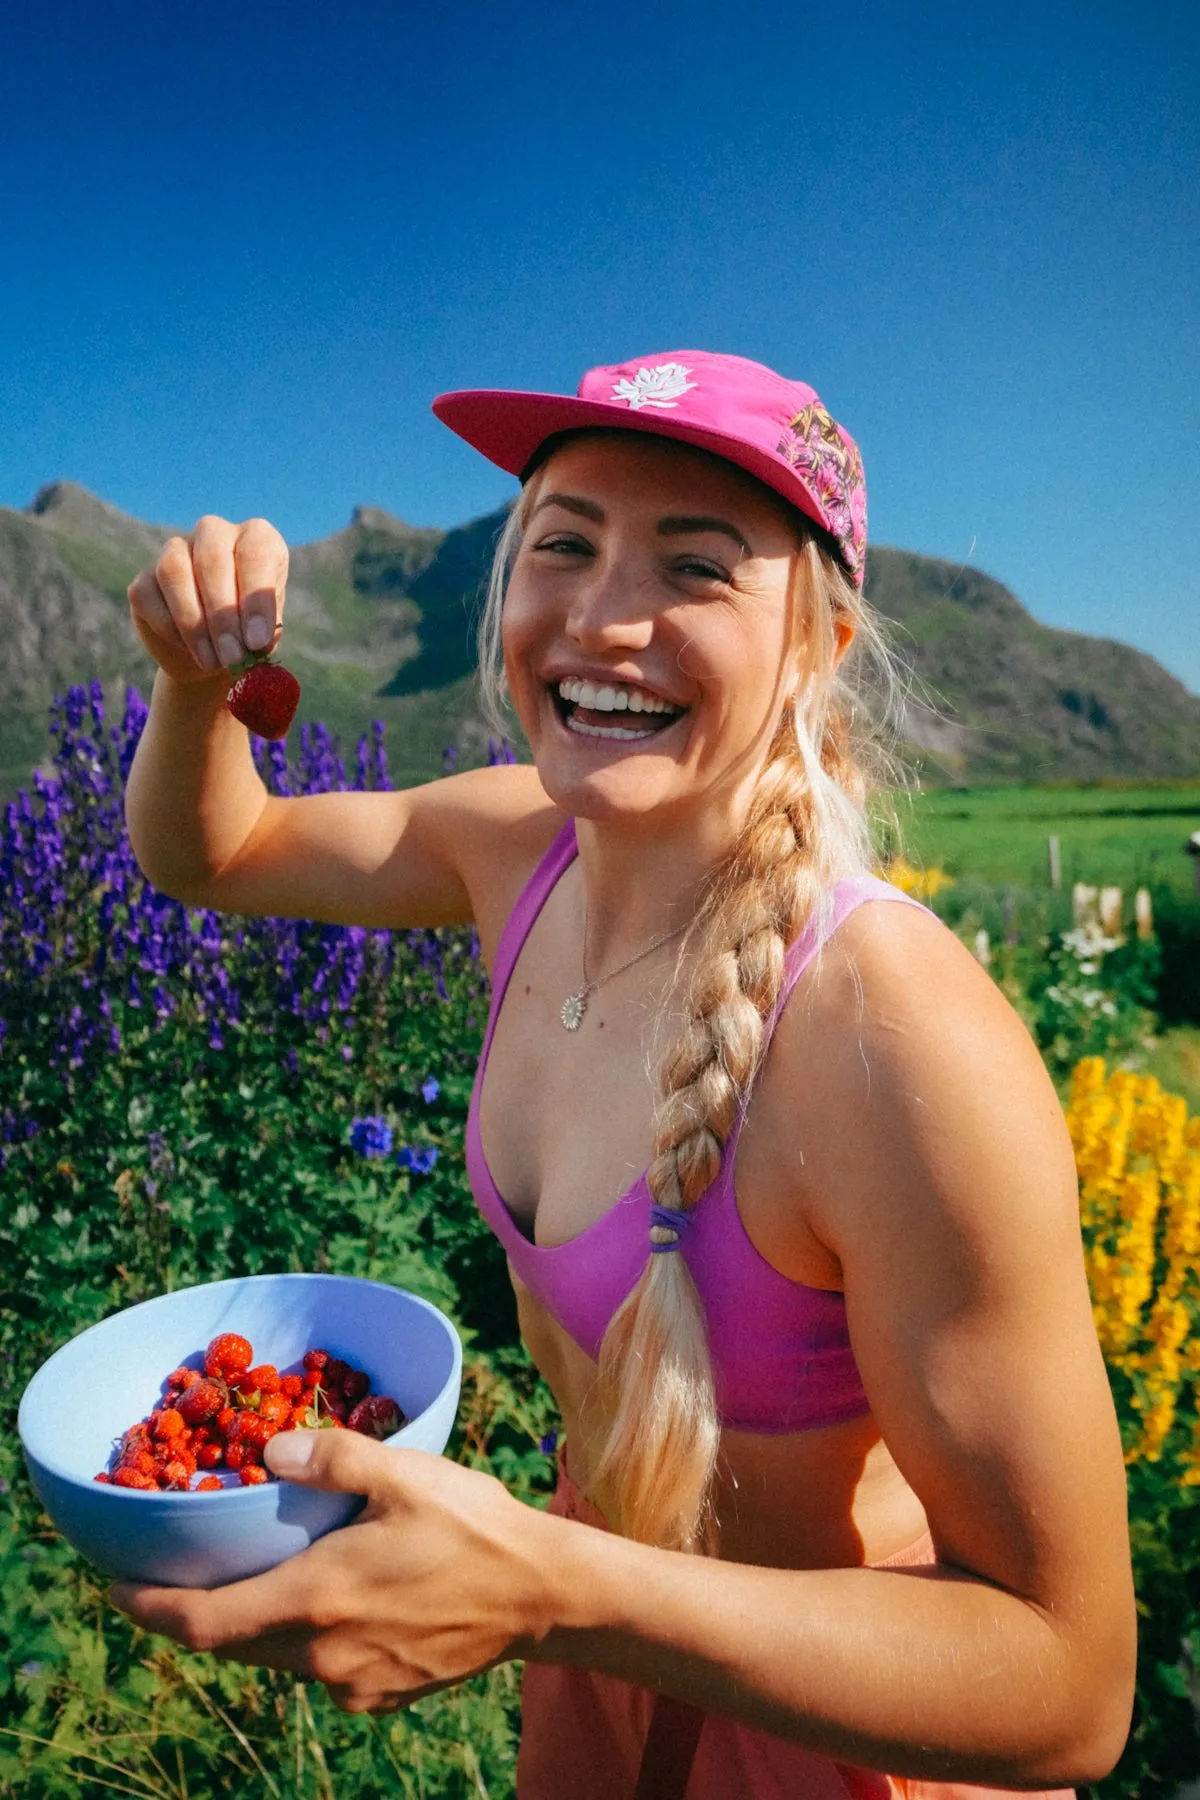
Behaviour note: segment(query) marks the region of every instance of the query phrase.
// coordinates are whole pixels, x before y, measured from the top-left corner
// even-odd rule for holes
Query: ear
[[[834,629],[836,641],[834,653],[834,668],[838,666],[848,650],[855,635],[855,623],[847,613],[838,613],[834,620]]]

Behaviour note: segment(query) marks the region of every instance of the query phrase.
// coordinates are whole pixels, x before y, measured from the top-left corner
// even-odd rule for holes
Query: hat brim
[[[759,479],[833,537],[826,513],[798,474],[776,457],[740,439],[674,419],[669,414],[647,408],[635,410],[569,396],[505,390],[459,390],[438,395],[431,404],[435,416],[497,466],[519,477],[547,439],[562,432],[584,429],[619,429],[672,438],[718,455]]]

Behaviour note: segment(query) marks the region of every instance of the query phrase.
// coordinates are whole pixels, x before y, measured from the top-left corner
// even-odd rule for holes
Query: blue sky
[[[188,525],[203,511],[272,517],[294,542],[339,529],[357,502],[381,505],[417,524],[456,524],[500,504],[513,485],[431,418],[434,392],[474,384],[571,390],[587,365],[678,348],[732,349],[810,382],[863,445],[874,540],[980,565],[1003,580],[1046,622],[1139,644],[1200,691],[1200,15],[1187,3],[848,4],[819,10],[765,0],[425,5],[206,0],[195,6],[66,3],[8,10],[0,60],[0,504],[24,506],[44,481],[72,477],[139,517]]]

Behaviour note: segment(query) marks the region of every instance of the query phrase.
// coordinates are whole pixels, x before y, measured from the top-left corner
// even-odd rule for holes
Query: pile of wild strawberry
[[[263,1464],[264,1445],[279,1431],[320,1428],[349,1429],[383,1440],[406,1422],[398,1404],[387,1396],[370,1394],[369,1376],[321,1348],[308,1349],[302,1360],[303,1373],[283,1374],[269,1362],[254,1366],[251,1342],[236,1333],[225,1333],[214,1338],[205,1351],[204,1372],[179,1366],[165,1379],[163,1400],[147,1416],[124,1433],[107,1468],[96,1475],[97,1482],[143,1491],[216,1491],[229,1484],[217,1471],[237,1476],[242,1485],[256,1485],[272,1479]]]

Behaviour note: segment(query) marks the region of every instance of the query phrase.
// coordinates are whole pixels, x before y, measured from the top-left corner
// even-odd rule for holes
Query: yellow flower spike
[[[1200,1120],[1190,1118],[1183,1097],[1165,1092],[1155,1078],[1107,1068],[1102,1058],[1084,1058],[1073,1071],[1065,1114],[1077,1160],[1081,1232],[1096,1335],[1110,1372],[1126,1439],[1125,1465],[1163,1462],[1182,1485],[1200,1487],[1200,1418],[1195,1421],[1188,1445],[1179,1445],[1184,1400],[1193,1414],[1200,1384],[1200,1341],[1194,1341],[1193,1320],[1200,1324]]]

